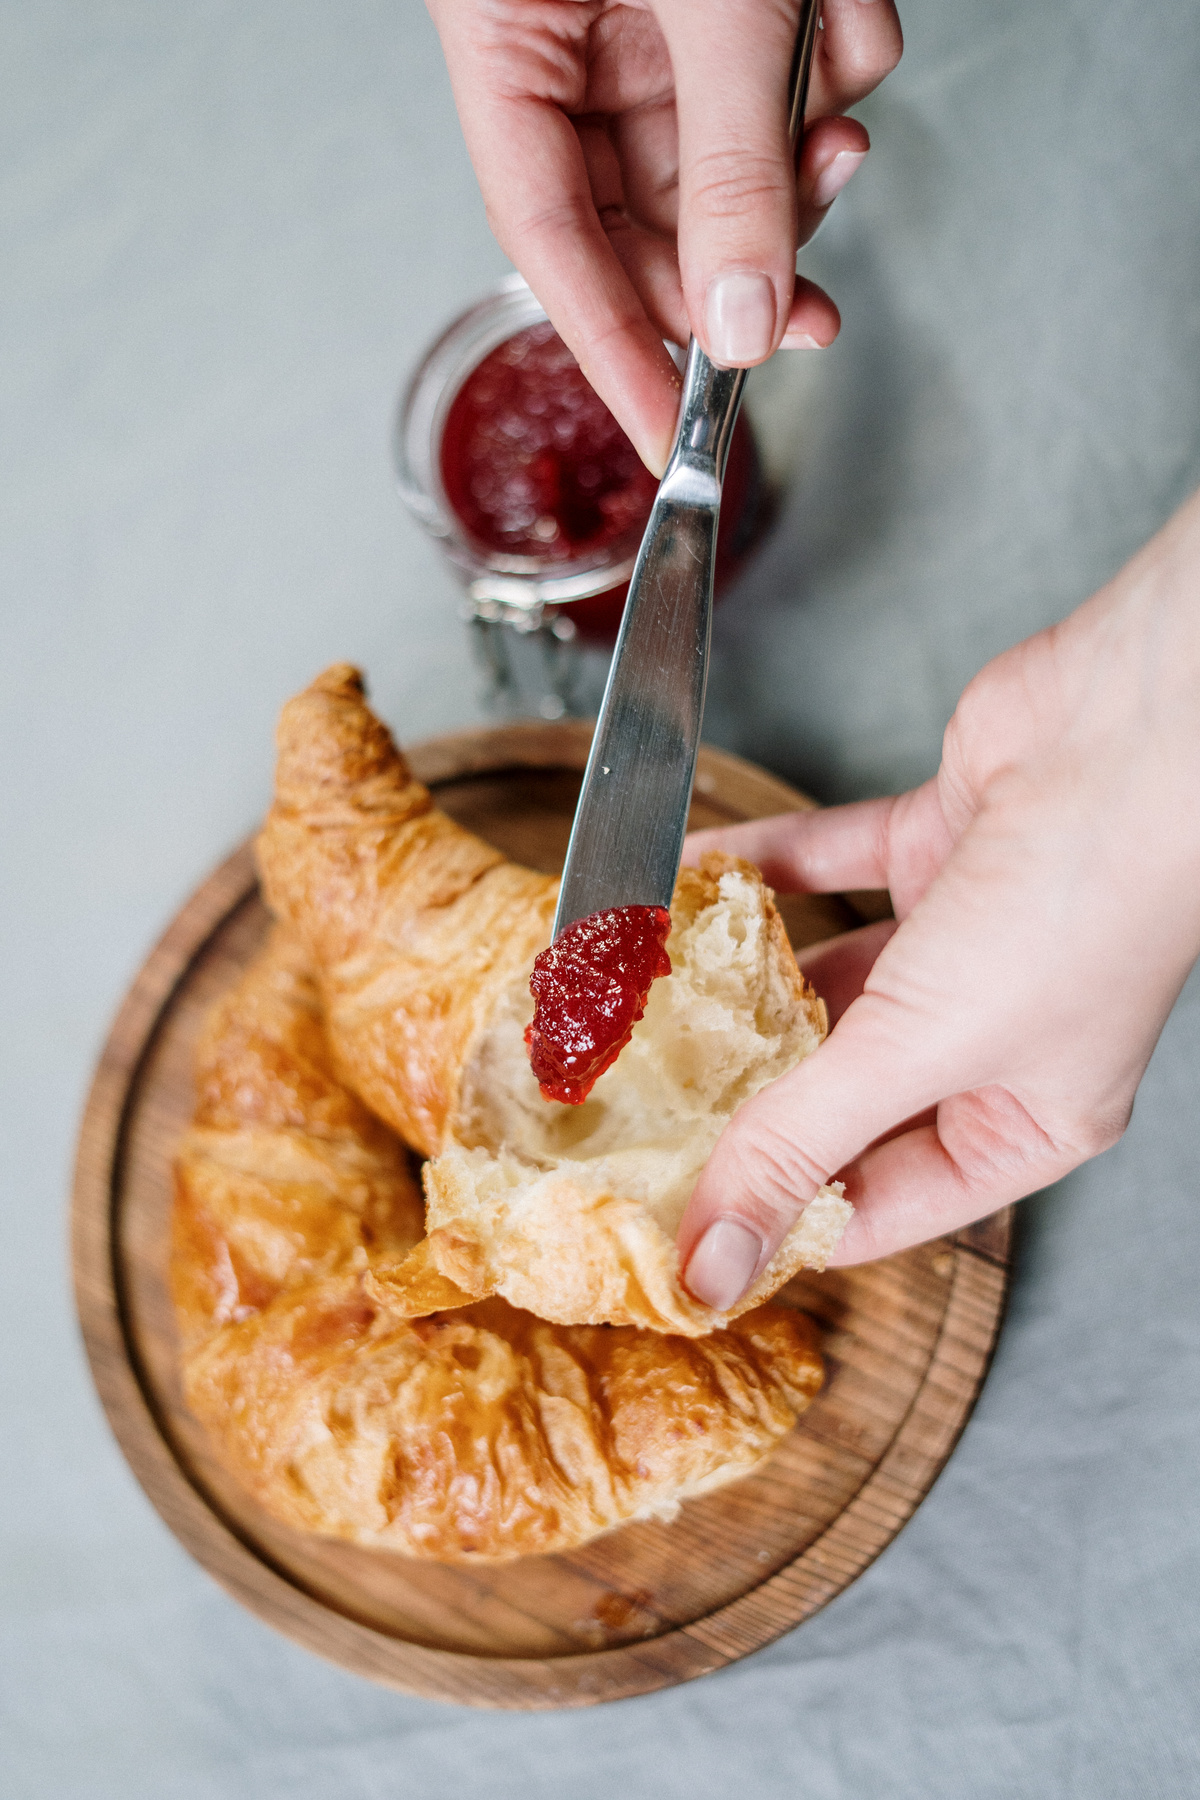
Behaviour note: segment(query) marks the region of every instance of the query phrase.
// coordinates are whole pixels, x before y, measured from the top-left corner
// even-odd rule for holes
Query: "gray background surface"
[[[624,1796],[906,1800],[1194,1796],[1200,1789],[1200,1209],[1196,1208],[1200,985],[1194,977],[1166,1030],[1124,1142],[1099,1162],[1025,1208],[1012,1310],[983,1400],[951,1465],[912,1524],[860,1582],[809,1626],[731,1672],[668,1694],[586,1713],[505,1718],[405,1700],[323,1665],[238,1610],[178,1548],[140,1493],[108,1435],[82,1363],[66,1283],[63,1213],[75,1124],[105,1026],[149,943],[196,882],[254,824],[268,790],[272,720],[283,698],[336,656],[362,660],[383,713],[410,740],[481,716],[451,584],[394,499],[386,450],[398,379],[433,331],[505,266],[486,230],[431,27],[414,0],[0,1],[0,648],[3,931],[0,1348],[0,1787],[15,1800],[217,1800]],[[832,798],[891,789],[927,775],[960,686],[990,654],[1085,598],[1200,479],[1200,13],[1193,0],[908,0],[906,62],[864,112],[876,146],[806,261],[842,304],[846,330],[833,352],[776,366],[758,390],[763,432],[793,481],[779,533],[723,613],[710,734]]]

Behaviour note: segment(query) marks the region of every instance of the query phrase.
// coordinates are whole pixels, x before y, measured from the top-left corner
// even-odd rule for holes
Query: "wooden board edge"
[[[500,774],[511,768],[549,769],[564,768],[582,772],[586,764],[594,728],[593,720],[566,720],[546,723],[528,720],[428,739],[405,748],[405,756],[415,776],[430,788],[449,780],[460,780],[471,775]],[[751,796],[751,807],[765,796],[776,810],[814,810],[816,802],[791,784],[729,751],[702,742],[697,761],[697,787],[702,796],[707,793],[706,778],[719,773],[732,784],[735,794]]]
[[[802,1554],[754,1590],[716,1612],[683,1628],[729,1661],[746,1656],[806,1621],[843,1591],[890,1545],[930,1492],[965,1429],[987,1375],[1003,1321],[1008,1285],[1009,1266],[975,1256],[967,1245],[954,1244],[955,1267],[948,1306],[925,1379],[877,1467],[846,1508]]]
[[[963,1228],[957,1234],[957,1243],[974,1254],[1005,1266],[1012,1260],[1016,1213],[1016,1205],[1010,1205]]]
[[[193,1484],[140,1381],[122,1317],[114,1246],[112,1194],[127,1110],[138,1073],[172,995],[213,934],[256,891],[252,838],[225,860],[176,915],[133,981],[101,1054],[81,1123],[72,1189],[71,1246],[77,1312],[92,1376],[111,1428],[131,1468],[164,1522],[217,1582],[258,1617],[328,1661],[417,1697],[498,1709],[535,1710],[585,1706],[646,1693],[712,1672],[769,1643],[813,1614],[863,1570],[907,1522],[954,1448],[983,1382],[1002,1317],[1009,1253],[960,1241],[950,1302],[926,1380],[879,1466],[843,1514],[791,1564],[721,1610],[642,1643],[548,1659],[491,1658],[417,1645],[375,1629],[315,1598],[239,1537]],[[509,767],[583,767],[592,728],[573,721],[502,728],[419,744],[408,753],[415,773],[431,784]],[[735,765],[750,787],[782,807],[814,804],[786,784],[725,752],[704,747],[700,768]],[[920,1403],[932,1378],[952,1396],[955,1410],[949,1419],[929,1416]],[[480,746],[479,759],[468,765],[462,745]],[[450,772],[447,756],[462,758]]]
[[[551,722],[526,720],[443,735],[404,747],[404,756],[416,778],[430,787],[476,775],[500,774],[511,768],[584,770],[594,729],[594,721],[570,719]]]
[[[98,1390],[116,1430],[102,1382],[129,1353],[121,1318],[112,1236],[112,1191],[126,1115],[138,1071],[173,993],[210,937],[255,890],[252,839],[238,847],[191,896],[152,949],[129,988],[106,1037],[85,1104],[77,1142],[72,1181],[70,1246],[77,1316]]]

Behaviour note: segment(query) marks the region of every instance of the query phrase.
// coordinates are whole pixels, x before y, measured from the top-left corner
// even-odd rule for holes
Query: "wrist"
[[[1181,730],[1185,739],[1200,737],[1200,495],[1198,491],[1096,596],[1076,615],[1096,631],[1106,664],[1149,730]]]

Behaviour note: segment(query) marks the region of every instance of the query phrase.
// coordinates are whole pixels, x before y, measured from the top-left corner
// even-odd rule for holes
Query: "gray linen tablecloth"
[[[1121,1146],[1024,1210],[1012,1307],[990,1382],[954,1460],[910,1526],[859,1583],[808,1626],[732,1671],[675,1692],[585,1713],[496,1717],[404,1699],[325,1666],[238,1610],[178,1548],[125,1469],[90,1390],[68,1296],[62,1219],[76,1119],[106,1024],[148,944],[191,888],[256,819],[268,790],[272,722],[281,700],[331,658],[361,659],[386,716],[409,739],[479,718],[477,687],[449,581],[394,499],[386,454],[390,404],[400,376],[434,328],[499,272],[430,25],[414,0],[200,0],[185,9],[138,0],[4,0],[0,7],[0,531],[3,859],[3,1253],[0,1257],[0,1789],[14,1800],[227,1800],[623,1796],[905,1800],[1194,1796],[1200,1789],[1200,1329],[1196,1135],[1200,988],[1194,979],[1170,1021]],[[891,789],[927,775],[960,686],[990,654],[1076,604],[1138,545],[1200,479],[1200,15],[1195,0],[908,0],[904,66],[864,110],[876,147],[806,260],[845,310],[841,343],[758,384],[765,433],[794,484],[777,536],[722,617],[711,734],[832,799]]]

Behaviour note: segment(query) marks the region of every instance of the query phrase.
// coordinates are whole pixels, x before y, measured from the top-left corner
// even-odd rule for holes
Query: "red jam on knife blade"
[[[598,911],[570,924],[550,947],[537,956],[529,985],[536,1001],[534,1017],[525,1034],[531,1065],[543,1098],[570,1104],[582,1103],[601,1074],[610,1067],[630,1039],[634,1025],[642,1018],[652,981],[671,972],[671,963],[665,947],[671,924],[669,911],[661,907],[637,905]]]
[[[576,361],[550,324],[540,323],[520,331],[493,350],[467,378],[450,405],[442,437],[441,470],[447,498],[470,536],[488,549],[549,562],[588,560],[626,538],[635,549],[650,512],[657,485],[609,410],[594,392]]]

